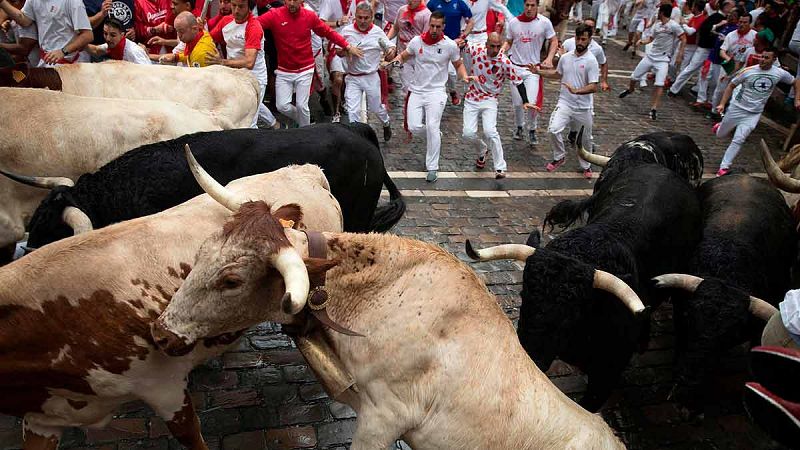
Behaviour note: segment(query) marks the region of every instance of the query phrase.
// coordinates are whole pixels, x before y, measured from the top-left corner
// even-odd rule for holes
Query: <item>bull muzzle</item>
[[[151,335],[156,346],[160,350],[164,353],[170,356],[177,357],[186,355],[194,349],[196,342],[186,342],[186,340],[168,329],[160,318],[151,324]]]

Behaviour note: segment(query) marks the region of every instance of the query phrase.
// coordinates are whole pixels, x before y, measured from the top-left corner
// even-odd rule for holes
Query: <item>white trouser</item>
[[[553,111],[551,115],[548,130],[553,151],[553,160],[556,161],[565,157],[566,153],[563,134],[564,130],[569,126],[572,130],[578,130],[583,126],[584,130],[582,142],[583,147],[589,152],[593,152],[592,123],[592,109],[578,110],[574,109],[559,103]],[[584,169],[590,168],[590,163],[579,158],[579,165]]]
[[[728,86],[730,82],[730,75],[726,75],[726,71],[721,70],[716,86],[714,90],[711,103],[712,103],[712,112],[716,107],[720,101],[724,91]]]
[[[437,92],[430,92],[422,94],[411,92],[409,97],[406,111],[407,119],[408,131],[416,135],[421,135],[425,131],[427,139],[426,168],[428,171],[437,170],[441,144],[440,123],[447,99],[447,93],[443,91]],[[423,125],[423,116],[425,122]]]
[[[681,72],[675,80],[675,81],[669,89],[673,94],[678,94],[689,79],[696,73],[699,75],[700,71],[703,67],[703,63],[708,58],[708,54],[711,53],[711,49],[698,47],[692,55],[692,59],[688,59],[685,55],[683,59],[684,62],[688,61],[681,70]]]
[[[373,73],[361,76],[349,75],[346,77],[345,98],[345,102],[350,122],[361,122],[362,106],[362,93],[366,94],[367,107],[368,111],[375,113],[384,125],[389,122],[389,116],[381,101],[380,78],[378,72]]]
[[[530,103],[536,104],[539,94],[539,90],[542,85],[540,75],[531,73],[527,68],[519,66],[515,67],[517,74],[522,78],[526,90],[526,94]],[[516,87],[511,83],[511,89],[512,102],[514,106],[515,118],[515,125],[522,128],[525,124],[525,112],[523,107],[522,99]],[[532,109],[528,111],[529,123],[529,129],[534,130],[538,128],[538,112]]]
[[[408,93],[414,79],[414,65],[409,62],[404,64],[400,66],[400,81],[403,92],[406,94]]]
[[[485,46],[486,41],[488,36],[487,31],[477,33],[473,31],[470,35],[467,36],[466,41],[468,43],[476,45]]]
[[[282,113],[295,121],[301,127],[310,125],[310,112],[308,103],[314,70],[313,68],[300,73],[284,72],[276,69],[276,80],[275,84],[276,96],[276,107]],[[292,94],[295,94],[296,105],[291,105]]]
[[[263,102],[264,96],[265,96],[266,84],[259,84],[259,96],[258,109],[256,113],[250,128],[257,128],[257,122],[259,117],[267,123],[270,127],[274,125],[276,121],[275,117],[273,115]]]
[[[697,101],[703,103],[708,102],[708,94],[709,90],[713,94],[718,81],[721,68],[720,64],[712,64],[706,77],[700,77],[698,83]]]
[[[492,153],[492,158],[495,170],[507,171],[507,165],[504,159],[502,146],[500,136],[496,128],[498,102],[496,98],[488,98],[480,101],[476,101],[469,99],[465,99],[463,114],[463,138],[471,142],[479,141],[483,143],[480,152],[478,156],[481,156],[483,151],[483,145],[487,145],[483,140],[478,138],[478,119],[482,121],[483,133],[488,141],[488,147]]]
[[[686,67],[688,67],[692,59],[694,54],[697,50],[697,45],[686,45],[681,65],[682,66],[678,69],[680,74]]]
[[[637,65],[630,78],[637,81],[643,80],[647,73],[652,70],[655,75],[654,86],[662,86],[663,88],[668,73],[669,63],[668,61],[655,61],[647,54]]]
[[[578,2],[574,3],[570,11],[570,18],[579,22],[583,22],[583,6],[582,2]]]
[[[725,152],[720,167],[722,169],[728,169],[739,152],[746,139],[758,124],[761,114],[747,111],[733,104],[731,104],[727,111],[716,132],[716,136],[720,138],[725,137],[735,130],[732,140]]]

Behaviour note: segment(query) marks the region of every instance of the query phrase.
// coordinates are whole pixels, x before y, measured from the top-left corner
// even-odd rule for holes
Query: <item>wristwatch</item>
[[[63,46],[61,50],[64,57],[65,58],[69,56],[67,55],[71,54],[66,50],[66,46]]]

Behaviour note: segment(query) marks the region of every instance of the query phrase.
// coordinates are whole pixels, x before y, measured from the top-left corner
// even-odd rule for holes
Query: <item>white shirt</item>
[[[38,34],[35,22],[27,27],[22,27],[12,20],[11,27],[16,43],[20,43],[20,39],[25,38],[36,40],[38,41]],[[36,67],[40,61],[40,52],[38,46],[34,46],[28,56],[28,64],[32,67]]]
[[[421,36],[416,36],[408,44],[406,49],[413,57],[413,65],[414,69],[413,80],[410,87],[410,91],[417,94],[436,93],[443,92],[448,78],[448,69],[450,64],[460,60],[460,50],[453,40],[445,36],[434,45],[428,45],[423,42]]]
[[[786,294],[783,302],[779,303],[779,308],[782,321],[787,331],[796,336],[792,336],[796,343],[800,344],[798,335],[800,335],[800,290],[789,290]]]
[[[744,62],[746,50],[753,45],[757,32],[751,29],[744,35],[739,35],[738,30],[735,30],[727,34],[720,48],[721,50],[725,50],[736,62]]]
[[[321,0],[319,6],[319,16],[322,20],[327,21],[335,21],[340,19],[346,15],[347,11],[343,11],[340,0]],[[352,4],[353,0],[351,0]]]
[[[507,19],[515,16],[501,3],[497,2],[497,0],[478,0],[473,3],[471,2],[467,3],[470,7],[472,13],[473,27],[473,32],[488,32],[487,28],[486,19],[489,8],[502,13]]]
[[[493,58],[489,58],[485,45],[473,44],[468,44],[466,50],[469,54],[472,60],[470,74],[478,77],[478,81],[471,82],[466,93],[466,99],[478,102],[490,98],[497,98],[502,92],[506,81],[511,81],[512,84],[520,84],[522,80],[515,70],[515,66],[508,59],[504,54],[500,53]]]
[[[652,17],[655,11],[657,10],[658,0],[644,0],[643,4],[637,9],[633,17],[634,20],[648,19]]]
[[[383,30],[373,24],[367,33],[362,32],[356,28],[356,24],[349,24],[343,28],[342,35],[351,45],[361,49],[364,53],[364,57],[358,58],[351,56],[347,56],[347,71],[351,74],[369,74],[377,71],[387,49],[395,47],[394,43],[390,42]]]
[[[37,24],[39,46],[47,52],[59,50],[66,46],[80,30],[91,30],[91,28],[84,4],[81,0],[27,0],[21,11]]]
[[[399,9],[408,3],[406,0],[383,0],[384,8],[384,16],[383,21],[388,24],[396,21]]]
[[[596,59],[599,65],[606,64],[607,60],[602,46],[595,41],[591,39],[588,49]],[[575,50],[575,38],[573,37],[564,41],[562,45],[563,49],[567,52],[571,52]]]
[[[151,61],[146,51],[140,47],[134,42],[126,38],[125,37],[126,42],[124,48],[122,60],[137,64],[151,65]],[[97,49],[108,53],[109,48],[107,43],[105,43],[97,46]]]
[[[246,41],[246,30],[251,20],[260,28],[260,24],[253,18],[243,23],[237,23],[235,19],[224,25],[221,30],[225,44],[228,59],[244,58]],[[266,85],[268,81],[268,76],[264,53],[264,39],[262,34],[260,44],[254,65],[251,71],[260,84]]]
[[[762,113],[766,104],[774,89],[779,82],[788,83],[794,83],[794,76],[789,73],[778,66],[774,65],[768,70],[762,70],[757,64],[740,70],[733,78],[730,83],[736,86],[741,86],[733,96],[731,104],[750,112],[758,114]]]
[[[750,11],[750,13],[752,20],[752,24],[755,24],[756,21],[759,16],[764,12],[764,8],[763,7],[759,7],[754,9]],[[798,35],[798,40],[800,40],[800,35]],[[793,41],[794,39],[794,34],[792,39]],[[795,33],[797,32],[795,29]]]
[[[512,39],[512,44],[509,50],[509,57],[513,63],[518,65],[539,64],[541,56],[541,51],[545,41],[550,39],[556,35],[550,20],[538,13],[537,15],[531,22],[522,22],[516,16],[507,24],[507,39]]]
[[[562,83],[570,84],[572,87],[578,89],[599,81],[599,64],[591,52],[587,51],[582,55],[577,55],[573,50],[561,56],[556,69],[561,76]],[[567,107],[573,110],[585,110],[592,109],[593,103],[593,94],[578,95],[573,94],[562,84],[559,95],[558,106]]]
[[[645,31],[645,36],[652,36],[653,40],[646,52],[647,56],[653,60],[659,62],[668,62],[672,54],[676,39],[684,34],[683,28],[675,21],[670,20],[665,23],[658,21]]]

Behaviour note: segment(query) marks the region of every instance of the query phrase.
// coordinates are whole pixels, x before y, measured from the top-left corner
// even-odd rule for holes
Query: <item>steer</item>
[[[0,88],[0,115],[3,119],[0,135],[0,169],[19,173],[66,177],[68,183],[86,173],[91,173],[130,149],[146,144],[174,138],[191,132],[220,130],[218,118],[214,115],[194,110],[174,102],[89,98],[36,89]],[[14,243],[23,238],[26,225],[36,207],[48,192],[21,185],[0,176],[0,250],[5,250],[6,255],[0,255],[0,264],[13,253]]]
[[[249,127],[257,111],[259,90],[258,82],[249,70],[213,66],[191,71],[181,67],[154,65],[142,65],[121,61],[109,61],[98,64],[82,64],[62,65],[51,68],[35,68],[22,65],[12,69],[0,69],[0,87],[13,87],[45,88],[79,96],[126,99],[174,101],[196,110],[213,112],[226,119],[224,129]],[[180,93],[175,91],[180,85]]]
[[[691,258],[687,274],[671,274],[657,277],[659,287],[679,289],[687,294],[674,296],[677,350],[676,382],[675,397],[693,414],[701,412],[708,386],[709,376],[720,352],[751,339],[757,342],[766,323],[790,286],[790,271],[797,254],[797,235],[794,221],[782,195],[766,181],[743,174],[732,174],[705,182],[698,190],[703,214],[703,235]]]
[[[604,184],[612,182],[617,177],[630,168],[645,164],[659,164],[670,169],[696,187],[700,183],[703,171],[703,154],[690,136],[669,132],[656,132],[639,136],[620,145],[610,158],[590,153],[580,146],[578,149],[579,157],[593,164],[604,167],[594,187],[594,192],[598,192]],[[552,227],[558,225],[567,229],[583,212],[590,211],[593,206],[594,197],[581,201],[565,200],[553,207],[546,217],[545,224]],[[572,217],[571,221],[564,218],[568,216]]]
[[[533,232],[528,246],[517,247],[515,252],[487,249],[476,253],[468,247],[469,256],[481,260],[512,258],[525,262],[518,334],[522,345],[540,368],[546,371],[556,358],[577,366],[589,376],[588,386],[580,404],[590,411],[597,411],[606,401],[639,342],[645,342],[649,335],[649,323],[634,316],[619,302],[605,293],[592,288],[595,268],[608,271],[626,282],[642,296],[648,295],[651,307],[659,304],[647,289],[652,276],[684,267],[683,260],[694,247],[700,236],[701,224],[699,204],[690,185],[669,169],[654,163],[631,168],[611,182],[605,184],[593,195],[594,205],[585,226],[565,232],[534,253],[538,240],[538,231]]]
[[[305,233],[283,227],[265,202],[248,202],[221,188],[208,176],[204,189],[235,212],[234,218],[205,242],[197,255],[194,268],[152,329],[155,342],[168,354],[177,357],[212,336],[234,333],[265,320],[289,325],[301,351],[331,397],[351,405],[358,415],[351,449],[384,449],[401,437],[416,449],[540,449],[544,448],[619,449],[624,447],[600,417],[586,412],[557,389],[522,350],[511,323],[481,280],[464,264],[435,245],[390,235],[335,233]],[[309,329],[308,314],[323,309],[341,325],[363,336],[346,335],[321,326]],[[635,294],[609,274],[598,275],[615,292],[642,306]],[[293,276],[280,275],[271,268],[278,261],[295,261]],[[309,281],[322,279],[309,296]],[[307,296],[314,311],[307,312]]]
[[[55,187],[36,210],[29,224],[28,246],[35,248],[72,235],[75,230],[62,219],[68,210],[90,228],[100,228],[117,222],[158,212],[202,193],[190,171],[183,153],[183,146],[190,145],[199,161],[217,179],[224,183],[243,176],[272,171],[290,164],[311,163],[322,167],[343,212],[345,232],[387,231],[401,218],[405,208],[404,200],[386,171],[374,131],[366,124],[337,125],[322,124],[298,130],[272,131],[245,129],[198,133],[138,148],[105,165],[97,172],[81,176],[75,185]],[[56,184],[57,180],[14,176],[17,180],[40,186]],[[376,209],[383,184],[390,192],[390,204]]]
[[[187,376],[194,366],[227,348],[238,337],[234,334],[207,338],[180,358],[167,357],[153,346],[150,329],[191,269],[191,261],[204,239],[224,224],[229,212],[205,194],[159,214],[129,221],[57,242],[0,269],[0,413],[24,417],[25,448],[56,449],[63,428],[74,426],[103,427],[120,404],[137,399],[146,402],[166,423],[180,443],[193,450],[207,450],[187,390]],[[271,173],[236,180],[228,186],[239,195],[268,202],[276,216],[294,221],[293,227],[341,231],[341,212],[330,193],[323,173],[313,165],[287,167]],[[270,267],[282,273],[292,270],[280,261]],[[294,204],[301,204],[305,213],[300,221]]]

